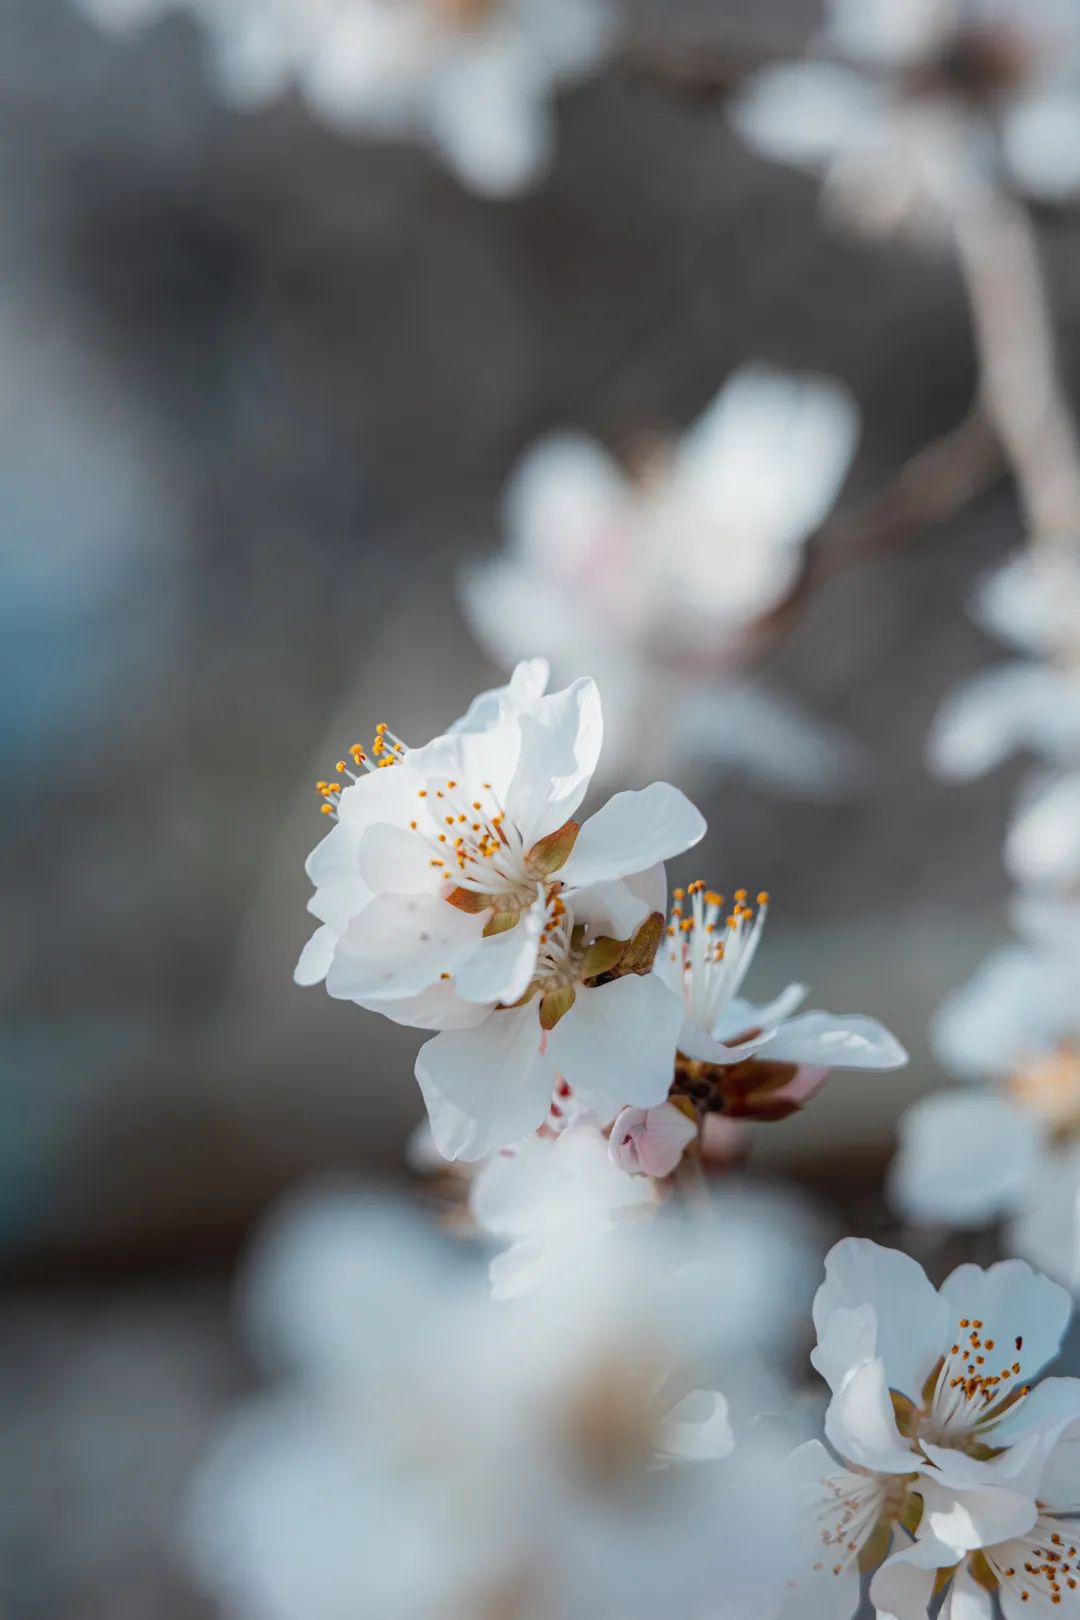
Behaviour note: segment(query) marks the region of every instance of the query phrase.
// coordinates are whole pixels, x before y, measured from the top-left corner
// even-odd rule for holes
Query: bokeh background
[[[721,98],[672,94],[639,62],[616,65],[561,99],[558,161],[542,188],[506,203],[473,198],[419,149],[352,142],[323,130],[292,100],[246,116],[214,100],[194,27],[178,16],[124,43],[99,34],[63,0],[0,0],[0,804],[4,881],[0,1119],[0,1609],[8,1620],[180,1620],[208,1614],[171,1550],[184,1484],[218,1413],[250,1376],[230,1316],[228,1276],[254,1222],[278,1193],[308,1175],[345,1171],[400,1176],[406,1137],[420,1116],[411,1034],[290,982],[308,927],[303,857],[324,829],[311,783],[382,718],[408,739],[429,736],[498,676],[472,643],[455,603],[456,571],[500,543],[499,490],[517,455],[548,428],[577,424],[612,446],[648,427],[681,428],[746,359],[837,374],[858,396],[865,432],[840,510],[857,510],[919,446],[963,417],[975,380],[962,294],[948,259],[849,239],[822,226],[813,183],[746,153],[728,129]],[[963,611],[973,581],[1018,541],[1016,504],[1003,482],[952,521],[830,577],[767,660],[768,678],[857,739],[867,766],[858,793],[837,804],[788,799],[732,776],[686,779],[710,819],[709,841],[677,875],[772,890],[774,910],[752,989],[806,978],[815,1004],[881,1016],[914,1052],[909,1072],[836,1078],[805,1116],[757,1134],[756,1162],[799,1179],[869,1236],[886,1230],[879,1184],[902,1105],[938,1080],[924,1040],[928,1017],[1007,929],[1000,847],[1016,771],[962,789],[933,783],[921,761],[926,728],[945,689],[995,656]],[[759,53],[797,47],[818,21],[813,0],[640,0],[626,10],[643,55],[707,43],[735,79]],[[1039,218],[1066,371],[1075,366],[1080,309],[1080,230],[1072,217]]]

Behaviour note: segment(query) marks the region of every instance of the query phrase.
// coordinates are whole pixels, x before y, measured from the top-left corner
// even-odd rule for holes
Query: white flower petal
[[[432,868],[431,847],[427,839],[403,826],[380,823],[367,827],[359,840],[356,851],[356,867],[361,879],[373,893],[429,894],[439,886],[442,880],[442,872]]]
[[[461,732],[482,731],[497,723],[508,706],[529,707],[545,694],[550,674],[547,659],[537,657],[518,661],[507,685],[483,692],[474,699],[465,714],[449,728],[449,735]]]
[[[1080,1293],[1080,1146],[1047,1154],[1033,1183],[1024,1209],[1012,1226],[1009,1247],[1076,1294]]]
[[[939,1620],[993,1620],[994,1611],[993,1596],[986,1588],[975,1580],[965,1564],[957,1570],[939,1615]]]
[[[644,871],[696,845],[707,831],[704,817],[679,789],[661,781],[640,790],[618,793],[584,823],[568,862],[558,875],[571,888],[608,881]]]
[[[421,1048],[416,1061],[416,1076],[424,1096],[436,1145],[446,1159],[477,1160],[530,1134],[541,1126],[549,1110],[557,1068],[548,1049],[545,1055],[535,1002],[521,1008],[494,1012],[474,1029],[444,1032]]]
[[[1034,1496],[988,1484],[984,1489],[969,1490],[946,1488],[930,1478],[919,1481],[926,1513],[920,1527],[920,1534],[927,1534],[958,1552],[973,1550],[1024,1534],[1035,1524],[1037,1509]]]
[[[885,1473],[906,1473],[912,1470],[914,1456],[910,1443],[901,1436],[897,1427],[884,1362],[875,1358],[859,1365],[848,1375],[829,1403],[825,1420],[825,1436],[842,1457],[858,1466]]]
[[[946,700],[935,720],[927,745],[929,762],[942,776],[967,781],[997,766],[1016,748],[1028,745],[1053,755],[1080,742],[1080,684],[1065,678],[1055,669],[1031,663],[1013,663],[993,668],[966,683]]]
[[[1006,162],[1022,189],[1041,200],[1060,201],[1074,196],[1080,189],[1080,92],[1073,84],[1020,98],[1005,109],[1002,125],[1002,140]]]
[[[629,521],[630,490],[616,462],[587,436],[575,433],[559,433],[539,441],[519,462],[504,492],[505,517],[511,543],[522,555],[545,572],[568,578],[587,565],[594,546],[615,525]]]
[[[1021,1364],[1019,1378],[1028,1383],[1056,1355],[1073,1310],[1069,1293],[1020,1260],[1003,1260],[985,1270],[969,1263],[954,1270],[943,1284],[940,1292],[951,1308],[954,1326],[960,1318],[983,1321],[985,1332],[1004,1348],[1006,1363],[1015,1357]],[[1023,1346],[1011,1351],[1016,1337],[1021,1337]]]
[[[735,1448],[735,1436],[731,1426],[728,1404],[723,1395],[712,1391],[697,1390],[686,1396],[674,1407],[664,1423],[662,1448],[668,1455],[686,1460],[705,1461],[727,1457]]]
[[[798,1015],[779,1026],[767,1046],[766,1056],[772,1061],[791,1062],[829,1068],[850,1068],[874,1070],[894,1069],[907,1064],[908,1054],[892,1034],[875,1019],[861,1015],[834,1014],[823,1011],[812,1011]]]
[[[1080,771],[1042,781],[1026,794],[1008,833],[1005,848],[1006,867],[1013,879],[1020,884],[1070,886],[1080,877]]]
[[[508,1005],[518,1000],[526,991],[535,971],[540,937],[547,909],[547,898],[542,892],[536,903],[512,928],[478,941],[470,957],[455,970],[455,988],[458,994],[469,1002],[493,1004],[500,1001]]]
[[[464,913],[437,895],[385,894],[376,896],[352,922],[339,943],[327,979],[327,989],[333,998],[354,1000],[393,999],[417,994],[466,961],[481,940],[486,917]]]
[[[768,68],[755,75],[733,100],[731,118],[738,135],[766,158],[819,170],[850,146],[861,142],[873,129],[884,107],[884,95],[859,74],[839,66],[811,62]]]
[[[1038,1119],[1030,1112],[1019,1110],[1001,1097],[964,1088],[935,1092],[912,1105],[901,1118],[899,1151],[890,1173],[890,1201],[905,1219],[962,1228],[979,1226],[1021,1207],[1035,1181],[1043,1134]]]
[[[879,65],[903,68],[905,64],[918,61],[949,42],[949,36],[957,21],[954,0],[827,0],[826,39],[844,54]]]
[[[870,1599],[875,1608],[878,1620],[926,1620],[937,1571],[953,1566],[958,1561],[953,1551],[929,1537],[905,1547],[890,1557],[875,1574],[870,1585]]]
[[[592,679],[581,679],[565,690],[543,698],[520,716],[521,750],[516,769],[507,789],[505,807],[509,818],[519,830],[526,849],[573,817],[583,798],[598,761],[603,737],[603,725],[598,691]]]
[[[429,132],[450,166],[466,184],[484,195],[501,198],[519,192],[538,178],[549,163],[553,149],[553,117],[544,95],[542,64],[529,52],[527,42],[509,28],[492,28],[443,61],[429,82],[426,112]]]
[[[907,1255],[858,1238],[848,1238],[835,1245],[826,1258],[826,1279],[815,1296],[812,1316],[820,1338],[833,1310],[871,1305],[878,1322],[877,1354],[885,1362],[889,1387],[913,1397],[919,1396],[926,1378],[948,1344],[950,1304],[939,1296],[920,1266]]]
[[[549,1054],[572,1088],[588,1099],[592,1087],[617,1092],[623,1102],[649,1108],[666,1100],[672,1082],[677,1039],[682,1021],[682,1005],[654,975],[629,975],[594,989],[580,990],[573,1008],[556,1026],[549,1037]]]
[[[294,971],[294,981],[297,985],[308,987],[320,982],[325,978],[332,962],[338,935],[329,927],[323,924],[312,936],[303,949]]]
[[[876,1313],[868,1303],[859,1306],[837,1308],[831,1311],[819,1331],[818,1341],[811,1354],[812,1364],[834,1391],[839,1389],[852,1369],[876,1355],[878,1328]]]
[[[817,527],[832,506],[846,476],[858,436],[858,409],[848,390],[833,378],[791,375],[765,365],[751,365],[737,372],[683,437],[678,450],[678,475],[705,510],[717,511],[764,567],[768,565],[768,550],[799,545]],[[720,563],[731,565],[721,547]]]
[[[947,999],[934,1020],[931,1033],[935,1049],[945,1065],[964,1078],[979,1079],[1007,1078],[1021,1060],[1053,1047],[1068,1024],[1064,1010],[1069,1004],[1067,980],[1053,959],[1018,945],[1010,945],[994,953],[977,971],[968,984]]]

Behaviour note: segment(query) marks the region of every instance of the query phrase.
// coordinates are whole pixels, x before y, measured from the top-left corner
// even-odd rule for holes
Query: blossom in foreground
[[[754,76],[735,102],[733,120],[742,136],[765,156],[824,175],[826,201],[870,234],[902,229],[931,230],[962,204],[973,186],[1002,176],[1033,196],[1058,200],[1080,190],[1080,18],[1070,0],[1032,0],[1022,7],[1004,6],[997,0],[829,0],[822,52],[834,58],[773,67]]]
[[[100,25],[123,32],[173,10],[188,10],[203,29],[221,94],[241,106],[260,106],[295,86],[315,115],[337,130],[376,139],[420,138],[430,144],[462,182],[480,192],[497,196],[516,192],[540,178],[551,158],[555,132],[551,100],[558,87],[588,73],[602,61],[614,41],[614,15],[607,0],[392,0],[183,0],[77,0]]]
[[[555,1278],[523,1300],[494,1304],[481,1268],[403,1215],[360,1197],[338,1192],[287,1216],[258,1257],[246,1290],[248,1316],[263,1350],[288,1376],[288,1384],[243,1413],[209,1462],[196,1492],[190,1539],[200,1577],[233,1613],[257,1620],[335,1620],[362,1612],[395,1620],[549,1620],[554,1613],[569,1620],[699,1620],[721,1591],[736,1614],[751,1612],[751,1597],[774,1603],[786,1566],[769,1547],[772,1513],[784,1510],[784,1484],[767,1457],[737,1435],[725,1398],[707,1380],[744,1325],[741,1299],[703,1241],[699,1265],[681,1265],[678,1250],[641,1243]],[[767,1279],[757,1267],[758,1297]]]
[[[505,1247],[490,1266],[494,1298],[508,1298],[525,1292],[569,1264],[580,1265],[583,1255],[598,1260],[612,1235],[623,1226],[649,1216],[657,1205],[657,1194],[651,1179],[626,1174],[612,1159],[606,1134],[586,1113],[556,1132],[534,1135],[494,1155],[480,1167],[471,1186],[470,1207],[478,1228]]]
[[[584,434],[567,432],[540,442],[522,459],[505,492],[505,550],[463,576],[461,602],[482,648],[507,669],[523,656],[544,654],[560,679],[586,667],[596,675],[608,717],[605,769],[626,781],[643,759],[730,764],[797,791],[826,795],[851,774],[853,749],[742,674],[746,658],[758,646],[769,616],[786,601],[801,574],[805,543],[826,517],[847,475],[858,433],[857,407],[844,387],[828,378],[790,376],[760,365],[737,372],[679,440],[654,449],[628,470]]]
[[[421,1051],[416,1067],[437,1145],[446,1158],[475,1158],[519,1140],[542,1125],[560,1075],[608,1122],[623,1103],[652,1106],[668,1096],[680,1015],[677,1006],[650,972],[667,897],[661,862],[700,840],[706,823],[684,795],[666,783],[618,795],[582,825],[574,819],[599,759],[603,728],[598,693],[589,679],[545,697],[546,664],[521,664],[508,687],[482,696],[454,730],[415,750],[380,726],[372,750],[350,750],[358,768],[346,785],[319,784],[336,824],[307,862],[317,892],[310,907],[324,922],[302,954],[296,977],[303,984],[325,978],[329,992],[410,1025],[442,1032]]]
[[[913,1106],[902,1121],[900,1150],[892,1171],[891,1190],[894,1203],[908,1219],[976,1227],[1004,1215],[1014,1217],[1010,1245],[1073,1287],[1080,1278],[1080,923],[1071,906],[1026,906],[1017,915],[1027,937],[996,952],[965,987],[948,998],[932,1030],[935,1046],[946,1065],[970,1084],[931,1094]]]
[[[864,1015],[798,1011],[807,993],[805,985],[791,984],[767,1004],[745,1001],[740,992],[760,944],[768,908],[768,894],[759,893],[755,909],[744,890],[736,890],[729,910],[722,896],[699,881],[676,891],[665,938],[657,955],[655,972],[682,1005],[676,1092],[703,1112],[720,1111],[732,1118],[780,1119],[806,1104],[833,1068],[889,1070],[905,1065],[908,1053],[881,1023]]]
[[[859,1575],[880,1566],[895,1545],[895,1564],[918,1556],[905,1547],[914,1534],[949,1545],[952,1565],[965,1553],[1031,1530],[1039,1511],[1036,1491],[1041,1464],[1080,1414],[1080,1379],[1048,1379],[1034,1386],[1029,1382],[1057,1352],[1072,1309],[1067,1293],[1020,1261],[1004,1261],[988,1269],[961,1265],[936,1291],[912,1258],[864,1240],[846,1238],[831,1251],[813,1309],[818,1342],[811,1359],[832,1390],[824,1430],[838,1462],[817,1441],[800,1448],[791,1459],[804,1504],[795,1538],[802,1548],[803,1569],[791,1587],[785,1614],[847,1620],[858,1604]]]

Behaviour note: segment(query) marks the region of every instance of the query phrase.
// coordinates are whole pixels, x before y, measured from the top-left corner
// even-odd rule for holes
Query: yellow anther
[[[331,815],[334,813],[333,806],[329,803],[324,803],[320,808],[320,813],[327,815]]]

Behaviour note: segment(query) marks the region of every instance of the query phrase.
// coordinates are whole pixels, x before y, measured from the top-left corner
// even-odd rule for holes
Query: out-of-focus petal
[[[926,1223],[942,1223],[952,1227],[978,1227],[1021,1207],[1030,1192],[1040,1158],[1042,1130],[1036,1117],[999,1097],[965,1088],[936,1092],[916,1102],[901,1118],[899,1151],[890,1174],[890,1200],[904,1219]]]
[[[884,93],[856,72],[833,64],[809,63],[773,67],[756,74],[733,100],[731,115],[736,130],[748,144],[768,158],[817,170],[826,166],[847,147],[858,142],[872,130],[884,107]]]

